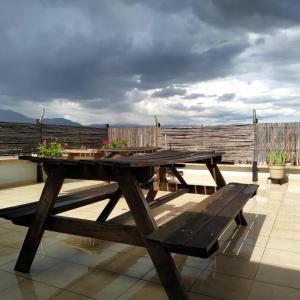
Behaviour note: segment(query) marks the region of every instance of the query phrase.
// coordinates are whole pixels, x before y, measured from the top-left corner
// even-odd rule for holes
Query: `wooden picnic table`
[[[122,156],[128,156],[136,154],[151,153],[160,150],[160,148],[158,147],[123,147],[125,148],[115,149],[107,149],[103,148],[95,149],[66,149],[62,151],[62,154],[67,156],[66,157],[69,159],[98,159],[102,157],[113,157],[117,155]]]
[[[256,193],[258,185],[233,183],[227,185],[217,165],[221,160],[222,153],[204,151],[200,152],[181,152],[171,151],[160,151],[138,156],[86,160],[52,159],[33,157],[20,157],[20,159],[30,160],[37,163],[42,163],[48,176],[38,204],[33,203],[0,211],[0,216],[11,220],[16,224],[28,226],[28,231],[14,270],[29,272],[43,234],[45,230],[49,230],[117,242],[146,247],[167,294],[170,299],[190,299],[171,255],[172,252],[201,257],[210,257],[218,248],[218,238],[233,219],[239,225],[247,225],[242,213],[242,209],[248,199]],[[216,184],[211,191],[212,195],[196,204],[194,208],[187,210],[162,226],[157,223],[152,214],[151,210],[187,192],[192,193],[204,192],[200,186],[189,185],[177,170],[178,167],[183,167],[185,163],[200,163],[206,165]],[[58,195],[65,178],[115,181],[112,185],[94,187],[90,196],[84,191],[63,197]],[[55,214],[106,198],[111,199],[95,221],[59,216]],[[178,181],[175,189],[166,195],[156,198],[156,192],[153,188],[154,167],[171,168]],[[109,219],[110,214],[123,194],[130,210],[119,216]],[[142,188],[150,189],[146,198],[142,192]],[[134,218],[135,225],[128,225],[128,218]]]

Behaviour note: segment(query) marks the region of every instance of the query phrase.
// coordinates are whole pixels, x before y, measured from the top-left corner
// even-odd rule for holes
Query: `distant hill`
[[[34,119],[28,117],[22,114],[15,112],[11,110],[0,110],[0,121],[3,122],[8,122],[25,123],[33,123],[35,122]]]
[[[29,117],[17,112],[10,110],[6,110],[0,109],[0,122],[22,123],[27,123],[34,124],[36,123],[36,119],[32,118]],[[82,124],[63,118],[44,118],[43,121],[44,124],[62,125],[71,126],[85,126],[83,125]],[[153,126],[153,125],[128,124],[127,124],[110,124],[110,127],[115,128],[141,128]],[[89,125],[86,125],[86,126],[100,128],[105,128],[107,124],[93,124]]]
[[[0,122],[24,123],[29,123],[33,124],[36,123],[36,119],[28,117],[20,113],[10,110],[1,110],[0,108]],[[62,118],[45,118],[42,123],[49,124],[61,125],[76,126],[81,126],[81,124],[77,122],[75,122]]]

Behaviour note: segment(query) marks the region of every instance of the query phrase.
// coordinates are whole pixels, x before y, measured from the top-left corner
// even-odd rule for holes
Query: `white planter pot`
[[[285,175],[285,165],[269,165],[269,169],[270,177],[273,179],[283,179]]]

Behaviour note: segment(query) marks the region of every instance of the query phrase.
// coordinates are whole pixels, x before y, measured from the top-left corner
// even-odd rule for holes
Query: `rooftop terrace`
[[[195,258],[176,254],[175,259],[192,299],[300,299],[300,180],[291,180],[282,186],[268,183],[266,179],[260,179],[258,194],[246,204],[245,213],[249,226],[245,228],[238,228],[232,223],[221,238],[221,247],[217,253],[208,259]],[[100,299],[168,299],[160,283],[151,260],[144,248],[63,234],[48,231],[44,236],[30,274],[17,273],[13,269],[25,235],[26,228],[15,225],[8,221],[0,218],[0,299],[7,299]],[[36,184],[0,190],[1,208],[38,200],[43,184]],[[204,198],[206,195],[194,195],[186,194],[154,210],[156,217],[164,220]],[[65,215],[95,220],[107,201],[101,202],[70,211]],[[89,181],[70,181],[63,186],[62,194],[75,188],[96,183]],[[186,180],[192,183],[195,179],[208,182],[212,179],[200,173],[185,173]],[[230,177],[225,175],[226,181],[251,182],[250,176]],[[127,210],[126,201],[122,199],[112,217]]]

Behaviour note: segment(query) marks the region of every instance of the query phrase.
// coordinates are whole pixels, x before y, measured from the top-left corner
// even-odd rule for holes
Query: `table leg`
[[[17,261],[15,268],[16,271],[29,272],[36,253],[42,237],[44,230],[45,223],[50,212],[54,205],[64,180],[64,168],[57,168],[57,172],[51,171],[49,173],[40,198],[37,210],[32,223],[28,230]]]
[[[167,294],[170,299],[179,300],[189,299],[188,293],[186,291],[175,264],[170,253],[161,246],[150,242],[146,240],[145,236],[156,230],[158,227],[154,219],[151,215],[150,209],[135,177],[131,172],[130,169],[121,168],[114,171],[115,173],[124,196],[135,221],[137,227],[149,253],[158,274]]]
[[[208,169],[213,178],[216,183],[218,188],[221,187],[225,186],[226,184],[225,180],[222,175],[217,165],[217,158],[212,158],[214,159],[206,160],[205,162]]]

